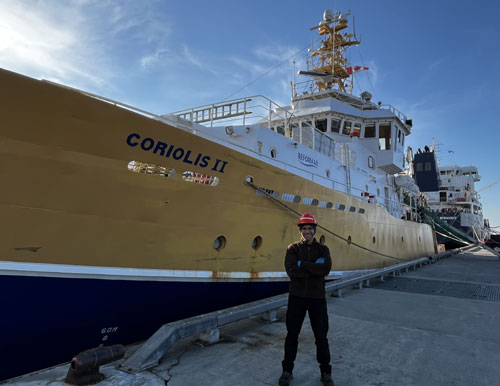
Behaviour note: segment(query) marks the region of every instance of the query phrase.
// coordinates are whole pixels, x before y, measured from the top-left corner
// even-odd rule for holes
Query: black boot
[[[334,383],[332,379],[331,374],[322,372],[321,375],[321,382],[322,382],[324,386],[334,386]]]
[[[293,378],[292,372],[284,371],[283,372],[279,380],[279,386],[289,386],[290,384],[290,382]]]

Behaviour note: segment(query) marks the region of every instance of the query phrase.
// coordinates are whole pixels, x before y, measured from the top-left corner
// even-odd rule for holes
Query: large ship
[[[416,182],[425,197],[427,207],[431,214],[452,228],[444,228],[436,231],[438,243],[444,244],[449,248],[455,248],[469,242],[484,242],[490,238],[489,221],[483,217],[483,211],[478,192],[475,187],[475,183],[481,180],[477,166],[440,165],[434,147],[430,148],[426,146],[424,151],[419,151],[414,155],[413,166]]]
[[[374,269],[436,253],[434,229],[403,214],[417,210],[404,204],[403,193],[418,194],[405,179],[394,176],[405,168],[404,140],[411,133],[412,121],[392,106],[373,103],[367,91],[358,97],[351,94],[353,74],[367,67],[351,65],[346,58],[347,48],[360,43],[353,34],[344,32],[348,25],[348,15],[326,11],[322,21],[314,28],[322,40],[310,50],[307,65],[300,73],[306,81],[294,84],[291,105],[282,107],[261,95],[221,102],[164,115],[157,115],[86,92],[0,69],[0,147],[2,186],[0,193],[1,241],[0,245],[1,353],[0,379],[5,379],[70,360],[75,353],[95,346],[142,341],[164,323],[286,292],[289,282],[282,263],[287,245],[298,238],[297,219],[302,212],[311,212],[318,220],[317,240],[329,246],[333,257],[331,279],[353,271]]]

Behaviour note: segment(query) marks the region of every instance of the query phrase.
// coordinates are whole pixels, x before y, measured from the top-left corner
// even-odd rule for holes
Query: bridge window
[[[353,133],[358,133],[353,136],[358,136],[359,138],[361,129],[361,124],[359,123],[354,123]]]
[[[343,135],[349,135],[351,130],[352,124],[352,123],[353,122],[345,120],[347,121],[344,121],[344,124],[342,132]]]
[[[331,121],[331,131],[337,133],[339,133],[340,129],[341,120],[340,119],[332,118]]]
[[[371,123],[366,125],[365,126],[365,132],[364,137],[367,138],[375,138],[376,133],[376,129],[375,124]]]
[[[379,150],[390,150],[391,148],[391,126],[388,122],[384,124],[380,124],[379,129]]]
[[[315,122],[316,127],[319,131],[324,132],[328,131],[327,130],[327,119],[325,118],[323,119],[317,119]]]

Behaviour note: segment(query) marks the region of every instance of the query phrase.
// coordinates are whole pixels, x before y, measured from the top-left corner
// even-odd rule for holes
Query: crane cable
[[[400,261],[406,261],[408,260],[388,255],[382,253],[365,247],[349,240],[341,236],[321,225],[316,226],[320,228],[334,236],[344,241],[349,245],[353,245],[359,248],[364,250],[381,256]],[[280,205],[285,208],[289,211],[300,217],[302,215],[282,202],[278,200],[269,193],[263,188],[257,186],[252,182],[247,179],[244,183],[252,187],[257,191],[263,194],[272,201]]]

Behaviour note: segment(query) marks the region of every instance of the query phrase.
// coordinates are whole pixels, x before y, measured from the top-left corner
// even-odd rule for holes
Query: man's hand
[[[318,258],[315,262],[315,263],[322,264],[325,262],[325,259],[321,257],[322,258]]]

